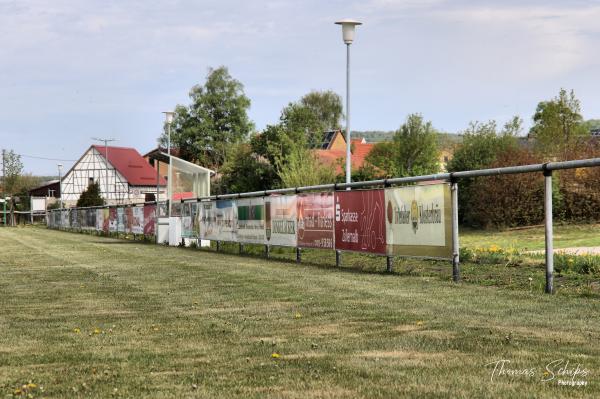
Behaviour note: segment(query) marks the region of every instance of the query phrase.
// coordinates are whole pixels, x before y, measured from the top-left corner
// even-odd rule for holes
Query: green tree
[[[76,207],[83,207],[100,206],[104,205],[104,201],[100,193],[100,188],[98,182],[94,182],[87,187],[87,189],[82,192],[77,202]]]
[[[573,89],[569,94],[565,89],[561,89],[558,96],[549,101],[543,101],[538,104],[533,119],[534,123],[530,130],[530,136],[535,139],[535,147],[538,152],[548,157],[564,157],[569,150],[576,144],[581,137],[587,137],[589,133],[584,124],[579,100],[576,98]]]
[[[192,88],[190,94],[191,102],[189,106],[177,105],[171,133],[172,146],[177,147],[181,158],[218,170],[227,157],[227,152],[232,145],[246,139],[254,127],[247,114],[251,101],[244,93],[242,83],[232,78],[226,67],[222,66],[216,69],[210,68],[204,85],[197,85]],[[160,138],[161,145],[165,146],[167,142],[167,133],[165,125],[165,131]]]
[[[281,111],[280,123],[290,137],[294,137],[297,143],[300,136],[304,136],[301,141],[310,148],[316,148],[322,143],[324,131],[338,129],[342,118],[342,101],[339,95],[331,91],[312,91],[301,98],[298,102],[289,104]]]
[[[265,159],[259,156],[254,152],[249,144],[241,142],[233,145],[226,161],[221,168],[221,176],[214,186],[214,191],[221,194],[230,193],[248,192],[271,189],[278,185],[279,179],[275,170],[274,166]]]
[[[4,150],[2,151],[3,159],[3,167],[4,173],[2,181],[2,189],[3,195],[10,195],[19,191],[19,181],[23,171],[23,164],[21,161],[21,156],[17,154],[12,150],[8,151]]]
[[[320,164],[314,153],[307,148],[297,147],[286,157],[284,161],[278,163],[277,168],[282,187],[295,187],[333,183],[336,179],[334,168]]]
[[[515,149],[518,145],[516,134],[521,130],[522,122],[519,118],[514,118],[507,123],[502,131],[498,132],[496,121],[490,121],[486,123],[475,122],[471,122],[469,126],[463,133],[463,143],[454,153],[453,157],[448,163],[447,168],[449,172],[464,171],[478,169],[482,169],[490,167],[500,154],[504,153],[510,149]],[[477,179],[461,179],[459,185],[459,217],[462,223],[473,223],[472,215],[468,213],[470,199],[476,194],[472,192],[472,187]]]
[[[366,159],[368,163],[378,169],[381,177],[401,177],[435,173],[439,170],[438,159],[439,152],[437,143],[438,137],[430,122],[425,122],[421,114],[410,114],[405,122],[394,134],[392,143],[383,142],[376,144]]]

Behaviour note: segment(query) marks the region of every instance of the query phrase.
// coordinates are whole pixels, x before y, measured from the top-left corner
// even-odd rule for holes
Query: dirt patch
[[[373,351],[363,352],[355,355],[356,357],[363,358],[371,358],[384,359],[388,358],[395,359],[420,360],[440,359],[446,357],[448,353],[430,352],[409,351],[403,350],[394,350],[392,351]]]
[[[304,352],[306,353],[291,354],[287,355],[283,355],[282,358],[285,360],[291,360],[306,359],[321,358],[327,356],[327,354],[326,353],[318,352]]]
[[[307,335],[311,335],[320,336],[338,334],[341,332],[342,328],[341,324],[337,323],[331,323],[329,324],[324,324],[304,327],[300,329],[300,332]]]

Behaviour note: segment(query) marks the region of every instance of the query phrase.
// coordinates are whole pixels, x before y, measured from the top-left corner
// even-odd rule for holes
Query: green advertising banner
[[[452,259],[451,205],[450,186],[445,184],[441,184],[401,187],[385,189],[386,217],[386,238],[388,255],[412,256],[442,258]]]

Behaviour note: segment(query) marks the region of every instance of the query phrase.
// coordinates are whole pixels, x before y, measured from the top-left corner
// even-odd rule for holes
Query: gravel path
[[[554,249],[554,253],[562,254],[577,255],[600,255],[600,247],[573,247],[569,248]],[[543,254],[546,252],[543,250],[538,250],[536,251],[531,251],[528,253],[535,254]]]

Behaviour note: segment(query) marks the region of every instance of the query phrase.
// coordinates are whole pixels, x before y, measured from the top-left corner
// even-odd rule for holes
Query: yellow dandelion
[[[101,333],[103,331],[99,328],[95,328],[93,332],[93,334],[97,335]]]
[[[276,353],[272,353],[271,357],[275,359],[280,358],[280,354],[275,352]]]
[[[295,313],[295,318],[298,319],[299,319],[303,316],[298,312]]]
[[[33,383],[28,383],[27,386],[28,389],[32,390],[38,387],[37,386],[37,385]]]
[[[73,331],[74,333],[79,334],[81,332],[80,328],[74,328]]]
[[[489,251],[492,252],[497,252],[499,251],[499,247],[496,245],[492,245],[489,247]]]
[[[13,393],[15,396],[20,395],[22,394],[22,390],[20,389],[16,389]]]
[[[424,322],[420,320],[416,322],[417,327],[418,326],[422,326],[424,323]]]

